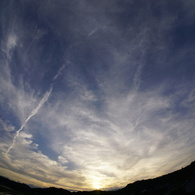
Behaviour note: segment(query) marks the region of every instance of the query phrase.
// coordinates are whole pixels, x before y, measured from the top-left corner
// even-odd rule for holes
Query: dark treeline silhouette
[[[188,166],[172,173],[159,177],[152,179],[138,181],[132,184],[128,184],[124,189],[119,190],[120,194],[128,194],[125,192],[129,192],[129,194],[152,194],[162,195],[167,194],[176,195],[195,194],[195,162],[193,162]]]
[[[67,190],[55,188],[54,187],[46,188],[30,188],[28,185],[19,183],[0,176],[0,194],[28,195],[195,195],[195,161],[188,166],[172,173],[159,177],[152,179],[137,181],[131,184],[129,184],[125,187],[121,189],[114,191],[101,191],[101,190],[77,192],[71,192]]]

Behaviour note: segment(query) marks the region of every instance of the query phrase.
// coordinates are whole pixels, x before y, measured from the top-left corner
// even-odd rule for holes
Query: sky
[[[0,175],[34,186],[45,187],[53,186],[75,191],[100,189],[107,190],[121,188],[134,181],[156,177],[176,170],[186,166],[195,160],[195,35],[195,0],[187,0],[75,0],[0,0]]]

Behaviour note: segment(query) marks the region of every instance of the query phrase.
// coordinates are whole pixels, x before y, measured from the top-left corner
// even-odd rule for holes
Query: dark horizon
[[[65,195],[78,194],[76,195],[83,194],[96,194],[100,195],[107,194],[118,195],[116,194],[125,195],[128,193],[134,194],[144,194],[151,195],[155,194],[162,195],[166,194],[175,195],[173,194],[191,195],[195,193],[195,160],[191,164],[184,168],[182,168],[174,172],[155,178],[151,178],[147,180],[142,180],[129,184],[124,187],[120,189],[111,190],[107,191],[100,190],[86,191],[69,191],[66,189],[52,187],[46,188],[32,188],[25,184],[15,182],[8,179],[0,176],[0,192],[9,193],[19,194],[24,193],[30,195],[47,193],[49,195]]]

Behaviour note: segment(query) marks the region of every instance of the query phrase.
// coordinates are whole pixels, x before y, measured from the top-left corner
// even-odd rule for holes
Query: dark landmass
[[[152,179],[137,181],[131,184],[129,184],[125,187],[119,190],[113,191],[102,191],[98,190],[85,192],[71,192],[67,190],[55,188],[54,187],[46,188],[30,188],[28,185],[19,183],[0,176],[0,195],[38,195],[120,195],[176,195],[195,195],[195,161],[188,166],[172,173],[159,177]]]

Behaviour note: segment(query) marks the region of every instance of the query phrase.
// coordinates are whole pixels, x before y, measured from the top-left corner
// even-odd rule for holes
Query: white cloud
[[[59,162],[63,164],[67,164],[68,162],[68,160],[62,156],[58,156],[58,158]]]
[[[1,119],[0,118],[0,123],[1,129],[7,131],[11,132],[15,130],[15,127],[11,124],[8,122],[6,122]]]
[[[62,166],[61,163],[64,164],[66,159],[61,156],[59,156],[60,163],[57,162],[50,159],[39,151],[37,150],[38,146],[37,144],[33,143],[33,139],[32,135],[24,132],[21,132],[17,139],[15,147],[11,150],[8,156],[5,156],[5,153],[1,153],[1,156],[4,160],[4,168],[23,175],[29,176],[34,179],[39,181],[48,186],[55,185],[59,187],[70,188],[75,188],[79,187],[75,185],[74,182],[81,182],[80,190],[84,184],[80,181],[81,177],[83,182],[84,180],[83,176],[77,171],[71,171],[66,170],[66,167]],[[64,183],[58,182],[62,180],[62,178]],[[1,165],[3,165],[2,163],[1,161]]]
[[[6,46],[7,53],[9,54],[11,49],[13,49],[17,44],[17,40],[18,42],[16,34],[12,34],[12,32],[8,37],[8,38]]]
[[[74,163],[76,168],[80,170],[87,179],[92,182],[92,177],[96,177],[100,181],[104,182],[105,186],[118,185],[118,180],[124,181],[124,179],[134,171],[135,178],[143,179],[137,176],[143,171],[140,167],[144,165],[144,158],[148,164],[144,170],[143,177],[154,177],[156,172],[160,167],[159,161],[175,161],[174,159],[177,149],[188,145],[188,137],[192,132],[191,128],[195,122],[188,120],[185,124],[183,120],[179,121],[175,120],[175,114],[169,111],[172,107],[172,97],[170,98],[161,96],[163,88],[160,90],[149,91],[144,93],[135,92],[126,96],[116,97],[118,96],[106,97],[104,104],[104,110],[98,111],[89,104],[83,101],[82,97],[78,96],[72,100],[63,101],[63,95],[60,95],[62,99],[58,99],[56,103],[44,108],[41,114],[41,121],[45,126],[43,133],[47,134],[47,139],[53,150],[64,158],[70,162]],[[183,158],[189,157],[189,149],[187,146],[185,156],[183,153]],[[165,173],[167,168],[162,169],[160,173]],[[109,175],[105,172],[109,169]],[[119,184],[125,186],[125,182]],[[110,180],[110,175],[114,175],[111,179]]]

